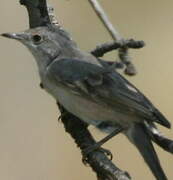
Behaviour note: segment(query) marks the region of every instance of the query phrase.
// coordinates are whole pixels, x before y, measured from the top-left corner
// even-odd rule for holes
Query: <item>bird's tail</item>
[[[142,124],[136,123],[126,134],[126,135],[131,142],[135,145],[143,157],[145,161],[151,170],[153,174],[156,178],[158,180],[167,180],[167,178],[160,164],[160,162],[157,155],[155,150],[151,141],[151,139],[144,124]]]
[[[168,152],[172,154],[173,154],[173,140],[169,139],[166,137],[160,132],[159,131],[155,124],[154,123],[145,121],[144,123],[150,137],[152,141],[162,148],[163,149]]]

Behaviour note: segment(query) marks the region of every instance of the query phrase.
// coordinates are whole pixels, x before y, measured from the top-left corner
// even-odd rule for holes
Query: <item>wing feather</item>
[[[100,103],[106,104],[112,108],[119,109],[122,113],[129,114],[134,114],[143,118],[150,120],[155,121],[167,127],[170,127],[170,124],[164,117],[152,104],[140,91],[124,78],[120,74],[115,71],[110,70],[107,66],[105,67],[75,59],[63,59],[59,60],[56,60],[48,66],[48,77],[54,80],[54,82],[65,87],[71,88],[73,92],[76,91],[78,95],[79,95],[85,98],[89,98],[92,101],[96,101]]]

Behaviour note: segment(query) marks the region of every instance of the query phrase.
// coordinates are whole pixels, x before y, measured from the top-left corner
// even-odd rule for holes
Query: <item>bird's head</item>
[[[63,29],[59,29],[50,27],[39,27],[31,29],[18,33],[3,33],[2,36],[12,39],[14,39],[20,42],[26,46],[31,52],[33,54],[37,61],[42,61],[43,64],[43,59],[47,62],[52,60],[58,57],[58,56],[62,56],[63,58],[63,54],[68,54],[69,50],[69,48],[71,48],[76,45],[75,44],[70,38],[68,34]]]

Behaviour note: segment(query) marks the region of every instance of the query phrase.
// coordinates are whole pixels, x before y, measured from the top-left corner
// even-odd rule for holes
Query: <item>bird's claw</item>
[[[82,161],[84,165],[87,165],[88,163],[88,158],[89,154],[90,154],[95,151],[101,152],[104,153],[108,158],[109,156],[109,160],[112,160],[113,158],[113,156],[110,150],[100,147],[98,147],[94,145],[92,146],[90,146],[86,148],[82,151],[83,156]]]
[[[113,155],[110,150],[104,148],[100,148],[100,151],[104,153],[108,158],[109,156],[109,160],[112,160],[113,159]]]

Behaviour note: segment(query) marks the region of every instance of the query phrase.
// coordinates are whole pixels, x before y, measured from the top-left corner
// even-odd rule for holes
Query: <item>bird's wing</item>
[[[47,76],[55,83],[69,89],[76,94],[84,98],[88,98],[92,101],[94,101],[98,103],[105,104],[118,111],[122,113],[130,115],[131,114],[150,120],[155,121],[167,127],[170,127],[170,124],[164,117],[152,104],[143,94],[124,78],[120,74],[115,71],[109,70],[110,69],[105,67],[75,59],[62,59],[60,60],[56,60],[48,66]]]

